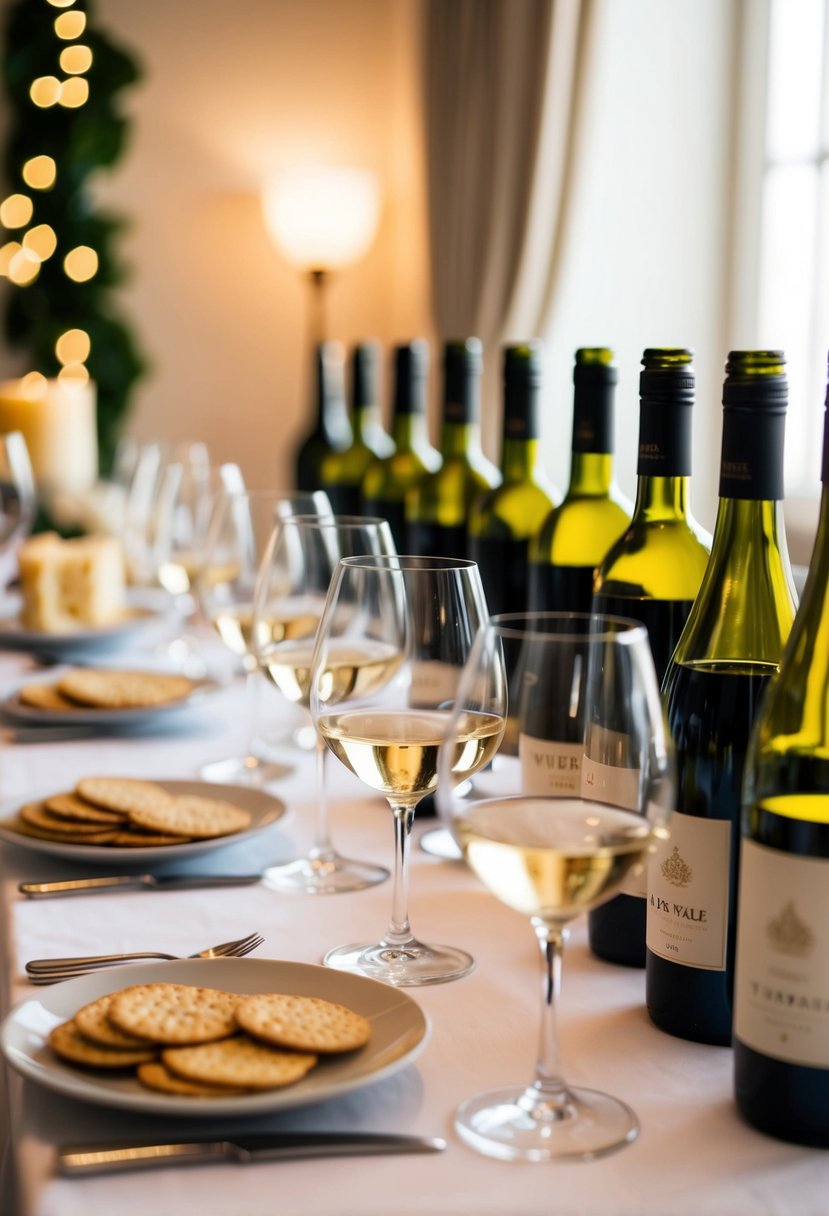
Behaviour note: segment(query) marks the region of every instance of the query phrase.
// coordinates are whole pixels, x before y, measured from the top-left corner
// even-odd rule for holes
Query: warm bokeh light
[[[23,248],[18,241],[11,241],[4,244],[0,249],[0,275],[7,276],[9,271],[9,266],[13,257]]]
[[[44,190],[50,189],[54,184],[56,177],[56,163],[52,157],[45,155],[40,155],[31,158],[25,162],[22,171],[23,179],[30,188]]]
[[[77,45],[65,48],[60,54],[59,63],[62,70],[71,75],[86,72],[92,64],[92,52],[90,48],[84,45]]]
[[[54,26],[56,36],[63,40],[70,40],[79,37],[84,31],[86,27],[86,14],[78,10],[61,14],[55,19]]]
[[[32,201],[28,196],[21,194],[14,194],[7,197],[0,205],[0,223],[8,229],[23,227],[31,220],[33,209]]]
[[[88,100],[89,92],[89,85],[87,80],[81,77],[71,77],[62,83],[59,99],[59,104],[66,108],[77,108],[83,105]]]
[[[67,365],[62,368],[58,374],[57,379],[63,385],[71,387],[78,387],[89,382],[89,373],[82,363],[75,362]]]
[[[86,331],[76,328],[64,332],[57,340],[55,350],[58,360],[65,365],[85,362],[89,355],[91,347],[90,337]]]
[[[35,256],[41,263],[53,255],[57,245],[57,238],[54,230],[49,224],[41,224],[31,229],[24,235],[22,243],[24,249]]]
[[[52,76],[44,76],[35,79],[30,88],[30,96],[35,105],[41,108],[45,108],[55,105],[61,96],[62,87],[59,78]]]
[[[64,260],[64,269],[68,277],[77,282],[84,282],[94,277],[98,268],[98,256],[94,249],[88,246],[78,246],[68,252]]]
[[[8,277],[16,286],[27,286],[37,278],[40,268],[40,260],[28,250],[22,247],[10,260],[8,271]]]
[[[56,8],[69,8],[74,2],[74,0],[48,0],[49,4]]]
[[[278,249],[288,261],[303,269],[337,269],[356,261],[366,253],[375,235],[380,213],[380,187],[376,175],[369,170],[349,167],[316,167],[295,169],[272,175],[265,183],[263,206],[267,227]]]
[[[20,388],[24,396],[33,399],[43,397],[46,393],[48,386],[47,378],[41,373],[37,371],[33,371],[26,374],[20,381]]]

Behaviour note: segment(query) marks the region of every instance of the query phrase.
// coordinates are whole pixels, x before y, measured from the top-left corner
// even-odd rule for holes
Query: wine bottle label
[[[829,860],[781,852],[746,838],[742,840],[735,992],[734,1028],[736,1037],[749,1048],[775,1059],[809,1067],[829,1068]]]
[[[581,771],[584,749],[582,744],[573,744],[534,737],[523,733],[519,736],[519,758],[521,766],[522,792],[526,794],[560,797],[581,794]]]
[[[641,797],[640,769],[606,764],[585,756],[582,762],[580,792],[582,797],[633,810],[639,810]],[[610,745],[617,755],[627,759],[630,740],[626,735],[603,728],[594,728],[590,739],[591,747],[600,742],[605,749]],[[647,874],[646,867],[632,871],[619,889],[619,893],[644,898],[647,893]]]
[[[675,812],[670,820],[670,837],[656,847],[648,866],[647,921],[646,942],[648,949],[660,957],[683,965],[712,970],[725,970],[728,915],[730,838],[731,821],[707,819]]]
[[[420,660],[412,663],[409,697],[411,706],[423,708],[438,708],[454,702],[459,678],[462,670],[460,666],[437,660]]]

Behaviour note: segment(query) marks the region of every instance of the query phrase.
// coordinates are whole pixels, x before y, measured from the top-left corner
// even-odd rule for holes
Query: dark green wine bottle
[[[422,478],[409,492],[406,499],[407,537],[413,553],[447,557],[468,557],[467,524],[470,507],[479,494],[496,486],[500,479],[498,471],[485,457],[480,447],[480,382],[482,367],[482,346],[477,338],[445,343],[443,374],[443,409],[440,442],[441,468]]]
[[[826,391],[821,498],[817,534],[802,599],[780,664],[756,720],[745,763],[734,996],[734,1078],[737,1109],[748,1122],[771,1136],[817,1147],[829,1148],[829,1049],[826,994],[829,987],[829,953],[826,930],[829,920],[829,384]]]
[[[481,495],[472,506],[469,519],[469,556],[478,563],[490,613],[525,611],[527,602],[529,543],[559,498],[543,471],[540,460],[538,402],[542,380],[542,344],[536,340],[525,344],[505,347],[503,359],[503,430],[500,486]]]
[[[395,451],[387,456],[374,458],[368,467],[361,486],[361,508],[363,513],[388,519],[398,553],[410,552],[405,516],[406,493],[426,474],[436,471],[440,464],[440,454],[429,442],[426,409],[426,393],[429,353],[428,343],[421,339],[410,343],[397,346],[394,353],[394,391],[392,433]]]
[[[364,342],[355,346],[351,354],[350,367],[352,443],[343,450],[328,453],[322,463],[322,484],[336,514],[355,515],[361,510],[360,488],[367,469],[375,457],[386,457],[394,451],[394,443],[382,426],[379,403],[379,374],[380,348],[377,342]]]
[[[614,397],[618,374],[612,351],[606,348],[580,348],[576,353],[574,372],[574,396],[571,471],[569,485],[562,503],[551,511],[530,546],[529,597],[527,606],[532,610],[590,612],[594,573],[599,563],[630,522],[632,505],[623,498],[613,478],[613,431]]]
[[[688,499],[692,464],[691,437],[695,382],[691,351],[683,348],[646,349],[640,379],[640,412],[637,493],[632,520],[627,530],[612,546],[595,573],[593,610],[637,619],[646,625],[658,681],[662,680],[701,583],[710,553],[710,538],[691,516]],[[623,893],[588,914],[590,946],[596,956],[622,965],[645,967],[646,892],[643,887],[635,893]]]
[[[295,478],[297,490],[314,492],[323,488],[322,471],[324,460],[330,453],[344,450],[351,441],[351,427],[348,419],[344,390],[344,351],[341,343],[332,341],[317,344],[314,353],[314,387],[316,402],[315,426],[298,447],[295,458]]]
[[[658,849],[648,869],[646,999],[650,1018],[663,1030],[686,1039],[722,1045],[731,1044],[740,811],[745,754],[759,701],[777,668],[795,615],[796,598],[786,547],[782,509],[784,428],[788,394],[784,355],[778,351],[742,351],[729,353],[724,384],[720,497],[711,555],[700,590],[666,673],[663,689],[676,758],[676,800],[669,844]]]

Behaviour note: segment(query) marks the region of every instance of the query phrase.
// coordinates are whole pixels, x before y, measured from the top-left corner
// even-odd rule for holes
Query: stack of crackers
[[[250,827],[250,812],[223,799],[190,794],[173,795],[157,783],[131,778],[89,777],[81,779],[71,791],[57,793],[41,801],[25,804],[5,826],[24,835],[63,843],[123,847],[157,847],[228,836]]]
[[[80,1067],[110,1071],[135,1068],[138,1079],[146,1088],[170,1094],[198,1097],[222,1097],[279,1088],[299,1081],[318,1064],[320,1057],[355,1051],[367,1043],[372,1032],[368,1018],[346,1007],[316,997],[277,993],[241,995],[210,988],[158,982],[135,985],[101,997],[82,1007],[70,1021],[57,1025],[49,1035],[49,1046],[60,1058]]]
[[[112,711],[160,707],[173,704],[190,696],[199,683],[182,675],[150,672],[86,668],[70,669],[53,682],[27,683],[19,689],[18,700],[27,707],[49,711],[65,711],[97,709]]]

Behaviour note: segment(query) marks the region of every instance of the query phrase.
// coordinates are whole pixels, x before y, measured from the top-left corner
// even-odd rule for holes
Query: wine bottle
[[[637,619],[647,626],[658,681],[662,680],[702,580],[710,550],[710,539],[690,514],[691,434],[695,384],[691,350],[678,348],[645,349],[640,376],[640,409],[636,499],[631,523],[600,563],[595,576],[593,610]],[[623,965],[645,967],[646,892],[643,884],[640,890],[622,894],[588,914],[590,947],[597,957]]]
[[[322,465],[328,453],[344,450],[351,441],[351,427],[347,415],[344,391],[344,354],[342,345],[334,340],[317,344],[314,353],[314,378],[316,401],[316,418],[314,427],[298,447],[295,457],[295,478],[297,490],[313,492],[322,488]]]
[[[367,469],[375,457],[386,457],[394,451],[394,442],[383,428],[380,415],[378,381],[380,350],[378,343],[369,341],[356,345],[351,353],[350,370],[352,442],[344,450],[328,452],[322,463],[322,487],[327,493],[335,514],[355,515],[361,510],[360,488]]]
[[[736,1103],[743,1118],[773,1137],[829,1148],[829,1007],[827,1003],[829,899],[829,390],[827,386],[822,473],[822,494],[816,539],[802,598],[780,665],[758,714],[745,761],[734,1002],[734,1066]]]
[[[673,1035],[705,1043],[731,1044],[741,792],[746,749],[759,701],[777,668],[795,615],[796,598],[786,546],[782,509],[784,432],[787,395],[784,355],[778,351],[734,351],[728,355],[723,392],[723,416],[719,504],[711,554],[699,592],[666,673],[662,691],[676,756],[676,800],[669,844],[658,849],[649,868],[647,910],[646,1004],[653,1023]]]
[[[405,519],[405,500],[407,491],[428,473],[435,472],[440,465],[440,454],[429,442],[426,409],[426,390],[429,350],[425,340],[416,340],[410,343],[397,346],[394,353],[394,395],[392,433],[395,450],[390,455],[374,458],[368,467],[362,482],[360,495],[363,513],[388,519],[398,553],[410,552]]]
[[[482,345],[476,337],[462,341],[449,341],[444,346],[443,382],[443,406],[440,445],[442,463],[438,471],[423,478],[409,492],[406,499],[407,536],[413,553],[449,557],[464,557],[468,555],[467,520],[471,504],[479,494],[495,487],[500,479],[498,471],[484,456],[480,443],[480,382],[482,367]]]
[[[622,497],[613,479],[613,405],[618,372],[608,348],[583,348],[576,352],[574,372],[574,402],[570,483],[562,503],[551,511],[530,546],[529,591],[528,607],[532,610],[590,612],[594,572],[600,561],[630,522],[632,506]]]
[[[491,614],[526,610],[529,543],[559,498],[542,469],[539,454],[538,400],[542,377],[542,346],[538,340],[525,344],[506,347],[503,354],[503,430],[500,486],[479,496],[471,508],[468,528],[470,557],[477,562]]]

